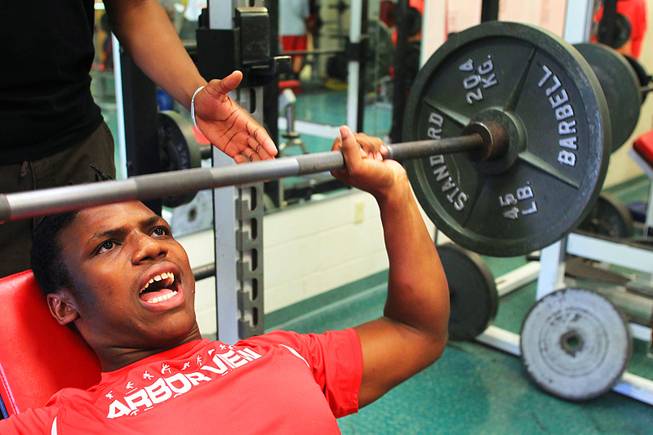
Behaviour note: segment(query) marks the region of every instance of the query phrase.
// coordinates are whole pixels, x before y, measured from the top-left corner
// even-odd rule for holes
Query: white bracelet
[[[191,108],[190,112],[193,123],[196,128],[198,127],[197,125],[195,113],[195,104],[194,102],[196,97],[201,90],[205,88],[205,85],[201,85],[203,86],[198,87],[193,94],[191,100]]]

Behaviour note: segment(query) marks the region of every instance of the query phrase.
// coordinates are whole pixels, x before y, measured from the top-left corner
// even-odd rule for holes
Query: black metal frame
[[[369,4],[368,0],[362,0],[362,15],[361,32],[362,36],[360,49],[357,54],[354,60],[358,61],[359,66],[358,85],[357,112],[357,120],[356,131],[364,131],[364,122],[365,100],[366,87],[364,86],[367,68],[366,59],[366,54],[369,46],[368,23]]]
[[[483,0],[481,10],[481,22],[491,21],[495,21],[499,19],[499,0]]]
[[[278,82],[278,76],[263,88],[263,123],[271,138],[277,143],[279,143],[279,138],[278,119],[279,115],[278,106],[279,97]],[[266,5],[270,19],[270,38],[271,44],[270,49],[270,53],[273,57],[279,55],[278,30],[278,15],[279,7],[278,0],[266,0]],[[268,196],[276,207],[280,207],[284,201],[283,189],[280,180],[276,180],[264,183],[264,194]]]
[[[404,115],[404,110],[410,88],[406,83],[406,78],[407,74],[406,69],[405,55],[408,44],[408,39],[407,18],[409,5],[408,0],[399,0],[397,4],[396,14],[397,26],[397,43],[395,51],[394,64],[393,108],[392,117],[392,125],[389,135],[392,142],[395,143],[402,141],[402,134]]]
[[[127,176],[131,176],[161,172],[163,168],[160,160],[157,128],[158,124],[157,119],[156,86],[140,69],[121,46],[120,53],[124,117]],[[146,202],[146,205],[156,213],[160,215],[162,210],[162,199],[157,199]]]

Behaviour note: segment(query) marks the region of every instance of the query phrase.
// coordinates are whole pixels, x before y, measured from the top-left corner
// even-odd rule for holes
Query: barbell
[[[574,48],[553,34],[524,24],[500,22],[488,22],[451,36],[419,72],[407,103],[403,143],[389,145],[385,158],[404,161],[414,191],[425,212],[443,232],[460,245],[480,253],[498,256],[522,255],[553,243],[580,223],[599,192],[607,169],[611,135],[606,101],[596,77],[588,64]],[[201,168],[138,176],[127,179],[0,195],[0,221],[17,220],[128,200],[143,200],[201,190],[341,169],[345,164],[342,152],[325,152],[217,168]]]

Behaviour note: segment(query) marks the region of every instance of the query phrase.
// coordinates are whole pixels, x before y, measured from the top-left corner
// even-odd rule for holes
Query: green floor
[[[615,393],[611,393],[587,403],[572,403],[560,400],[542,392],[529,382],[523,370],[519,359],[476,343],[450,343],[441,359],[437,363],[401,385],[379,400],[354,415],[338,420],[344,434],[397,434],[466,433],[511,434],[561,433],[585,434],[602,433],[653,434],[653,408]],[[380,273],[329,293],[270,314],[266,318],[266,326],[271,329],[283,328],[304,332],[343,328],[378,317],[381,313],[385,295],[385,273]],[[495,325],[518,333],[524,316],[535,299],[535,284],[531,284],[501,299]],[[647,343],[637,342],[629,370],[637,374],[653,377],[653,360],[646,356]],[[649,183],[640,179],[613,192],[624,201],[644,199]],[[485,258],[496,277],[524,263],[524,258],[501,259]]]

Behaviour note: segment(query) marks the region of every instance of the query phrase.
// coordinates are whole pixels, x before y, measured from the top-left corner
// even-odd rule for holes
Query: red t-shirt
[[[56,434],[63,435],[100,433],[123,434],[190,434],[194,435],[224,433],[300,433],[323,434],[340,433],[335,418],[356,412],[362,373],[362,359],[360,343],[356,331],[349,329],[321,334],[301,334],[279,331],[241,341],[232,346],[217,341],[197,340],[147,358],[112,372],[103,373],[99,384],[86,390],[69,388],[57,392],[44,408],[32,409],[0,422],[0,434]]]

